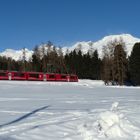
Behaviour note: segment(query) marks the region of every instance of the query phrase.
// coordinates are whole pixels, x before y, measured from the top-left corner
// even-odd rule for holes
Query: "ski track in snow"
[[[0,140],[140,140],[140,87],[126,87],[124,86],[120,87],[116,87],[112,86],[106,87],[102,81],[81,80],[77,83],[49,82],[42,82],[20,81],[0,81]]]

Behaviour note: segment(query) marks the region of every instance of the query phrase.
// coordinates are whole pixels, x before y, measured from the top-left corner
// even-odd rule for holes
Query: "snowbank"
[[[118,107],[119,102],[114,102],[116,103],[113,103],[110,110],[100,113],[97,117],[97,121],[93,122],[88,122],[82,125],[78,128],[79,130],[79,131],[84,138],[84,140],[92,140],[97,138],[104,139],[118,139],[116,140],[125,139],[129,140],[128,139],[132,140],[132,139],[136,140],[140,140],[140,129],[132,124],[133,123],[129,121],[125,115],[119,112]]]
[[[89,87],[96,87],[105,86],[104,81],[100,80],[95,80],[83,79],[84,80],[80,79],[78,85],[81,85]]]

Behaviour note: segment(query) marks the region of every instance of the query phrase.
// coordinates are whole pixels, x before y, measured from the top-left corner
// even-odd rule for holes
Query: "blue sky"
[[[140,9],[139,11],[140,0],[0,0],[0,50],[3,50],[7,48],[16,49],[20,49],[24,47],[31,49],[37,44],[44,43],[50,40],[55,44],[61,46],[70,45],[78,41],[86,41],[90,40],[95,41],[107,35],[125,33],[129,33],[137,37],[140,37]]]

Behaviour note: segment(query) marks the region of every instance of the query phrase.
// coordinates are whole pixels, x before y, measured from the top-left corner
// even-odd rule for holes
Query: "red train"
[[[62,74],[50,73],[34,72],[25,72],[9,71],[0,71],[0,80],[21,80],[36,81],[55,81],[70,82],[78,82],[78,78],[77,75],[67,74]]]

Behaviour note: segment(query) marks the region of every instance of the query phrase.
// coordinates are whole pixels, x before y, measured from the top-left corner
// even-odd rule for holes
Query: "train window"
[[[66,76],[64,75],[61,76],[62,79],[66,79]]]
[[[0,76],[7,76],[7,74],[3,72],[4,73],[0,73]]]
[[[71,79],[75,79],[75,76],[70,76]]]
[[[25,77],[25,74],[23,73],[14,73],[14,76],[17,77]]]
[[[38,78],[39,78],[39,74],[29,74],[29,77]]]
[[[55,78],[55,75],[49,75],[49,78],[53,78],[51,79]]]

